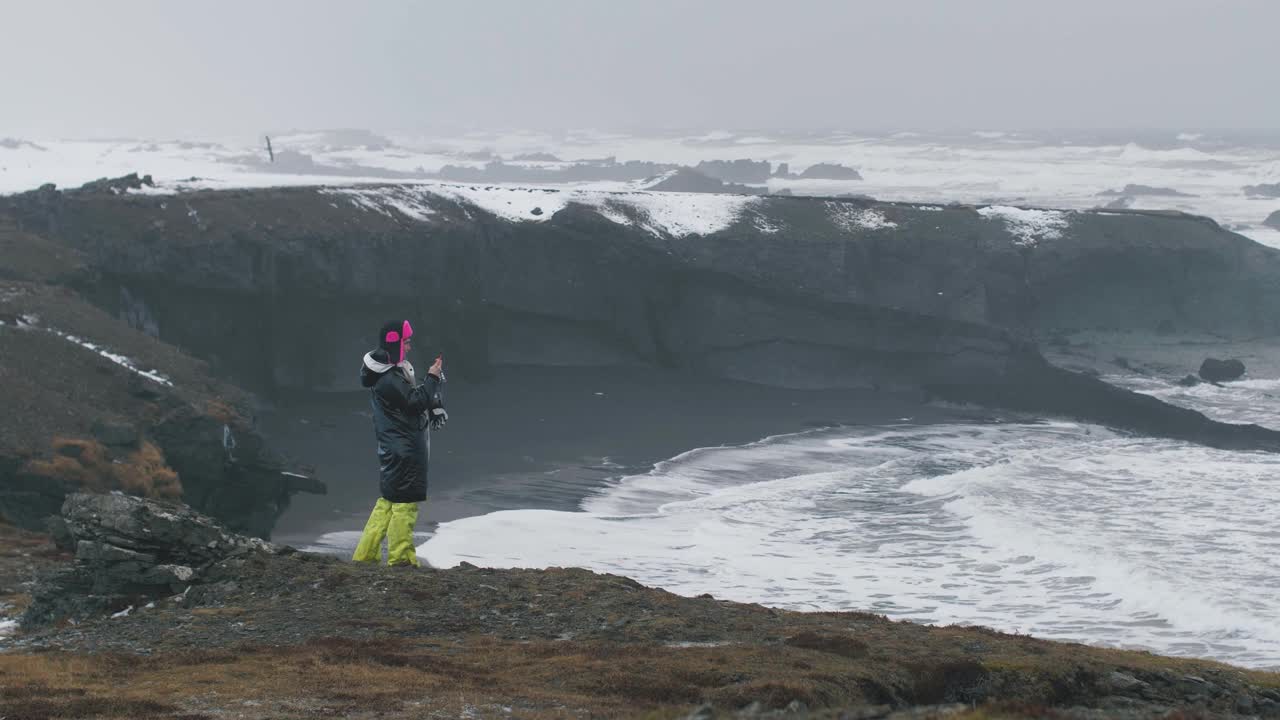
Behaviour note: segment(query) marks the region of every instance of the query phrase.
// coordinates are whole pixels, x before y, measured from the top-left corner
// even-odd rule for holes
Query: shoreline
[[[695,449],[747,444],[764,438],[828,427],[898,423],[931,424],[953,420],[973,422],[1009,415],[985,409],[932,404],[919,395],[869,390],[791,390],[689,375],[628,368],[528,368],[503,368],[495,379],[483,384],[450,379],[446,401],[451,420],[444,430],[433,434],[428,498],[419,521],[420,543],[439,523],[502,510],[529,509],[576,511],[584,498],[620,477],[648,472],[654,465]],[[275,527],[274,540],[303,547],[330,533],[359,532],[378,493],[374,441],[363,391],[288,398],[260,414],[259,425],[267,439],[286,454],[311,459],[330,490],[326,496],[296,496]]]

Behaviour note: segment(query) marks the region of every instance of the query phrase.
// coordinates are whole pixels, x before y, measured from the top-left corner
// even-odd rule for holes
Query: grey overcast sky
[[[299,128],[361,127],[378,129],[749,128],[787,129],[1280,128],[1280,0],[729,0],[455,0],[448,2],[289,0],[143,1],[0,0],[0,136],[208,135]]]

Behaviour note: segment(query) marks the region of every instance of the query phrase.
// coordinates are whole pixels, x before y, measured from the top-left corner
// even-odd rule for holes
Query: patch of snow
[[[309,476],[297,473],[286,471],[282,471],[280,475],[291,477],[301,478],[305,479],[309,479]]]
[[[323,194],[346,197],[360,207],[392,217],[392,210],[413,220],[423,222],[428,220],[434,213],[427,200],[427,193],[423,187],[411,185],[397,185],[397,186],[365,188],[360,187],[325,188],[319,191]]]
[[[593,206],[597,213],[616,224],[623,225],[632,225],[632,219],[619,209],[618,205],[606,199],[601,202]]]
[[[167,387],[173,387],[173,383],[156,370],[142,370],[129,358],[109,351],[93,343],[73,335],[49,327],[48,331],[56,336],[90,350],[120,366],[140,376]],[[24,316],[24,320],[29,316]]]
[[[941,211],[945,208],[935,205],[920,205],[918,206],[914,206],[914,209],[922,211]]]
[[[638,224],[655,235],[666,235],[677,238],[692,235],[706,236],[720,231],[732,225],[746,209],[761,202],[758,196],[701,193],[637,192],[619,194],[616,199],[643,212],[647,219]]]
[[[0,638],[11,634],[17,629],[18,624],[16,620],[0,620]]]
[[[861,208],[844,203],[832,201],[826,201],[826,207],[833,223],[847,231],[853,231],[857,229],[868,230],[881,230],[897,228],[897,224],[891,221],[879,210],[872,208]]]
[[[567,205],[573,193],[557,189],[476,184],[472,185],[437,184],[426,186],[433,194],[479,208],[497,217],[514,221],[546,221]]]
[[[331,189],[327,188],[319,191],[326,194],[334,194],[346,196],[352,203],[369,211],[380,213],[392,218],[390,210],[378,201],[381,199],[379,190],[367,190],[359,188],[349,188]]]
[[[130,605],[125,609],[111,615],[110,617],[114,619],[117,618],[127,617],[133,610],[134,606]]]
[[[768,234],[774,234],[778,232],[782,229],[781,225],[771,220],[762,213],[755,213],[752,219],[752,223],[760,232]]]
[[[1014,244],[1023,247],[1033,247],[1043,240],[1053,240],[1060,239],[1069,223],[1069,214],[1063,211],[1028,209],[999,205],[985,207],[978,210],[978,214],[986,218],[1002,221],[1007,231],[1014,236]]]

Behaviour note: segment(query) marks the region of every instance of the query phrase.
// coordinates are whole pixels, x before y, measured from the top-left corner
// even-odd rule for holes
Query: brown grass
[[[0,716],[71,717],[91,711],[109,717],[152,717],[187,712],[211,712],[227,706],[259,708],[263,717],[299,717],[320,714],[322,709],[348,715],[376,707],[386,717],[419,717],[433,711],[455,716],[467,707],[520,707],[520,717],[543,718],[574,716],[619,717],[651,714],[669,718],[706,699],[730,710],[757,700],[771,707],[784,707],[795,699],[814,705],[861,701],[858,684],[841,678],[852,670],[843,658],[787,648],[675,648],[653,645],[623,646],[611,643],[541,642],[528,643],[477,638],[460,645],[448,640],[436,641],[322,639],[291,648],[246,647],[236,651],[196,651],[145,658],[61,654],[0,655]],[[792,662],[799,655],[818,657],[803,671]]]
[[[517,717],[676,717],[707,701],[726,714],[753,702],[777,709],[799,700],[815,710],[899,701],[925,704],[970,702],[955,692],[986,678],[994,666],[1019,664],[1023,659],[1011,654],[987,664],[940,655],[934,663],[920,657],[908,664],[887,661],[877,646],[869,655],[844,639],[815,634],[796,634],[786,644],[679,648],[664,645],[563,641],[520,642],[483,637],[466,639],[389,637],[377,640],[326,638],[288,647],[246,646],[232,649],[173,652],[147,657],[50,653],[0,656],[0,717],[159,717],[219,715],[232,707],[239,718],[310,717],[322,715],[398,718],[463,715],[499,716],[512,707]],[[1012,697],[965,712],[965,719],[1056,717],[1056,712],[1043,700]],[[1069,661],[1059,655],[1056,673],[1071,672]],[[1021,677],[1034,678],[1037,667],[1019,666]],[[1137,654],[1119,653],[1131,662]]]
[[[25,473],[68,484],[74,487],[94,491],[122,490],[130,494],[163,499],[177,499],[181,497],[182,488],[178,474],[167,465],[162,451],[151,441],[143,441],[138,448],[120,457],[114,457],[102,443],[92,439],[55,437],[52,443],[53,457],[28,460],[23,469]]]

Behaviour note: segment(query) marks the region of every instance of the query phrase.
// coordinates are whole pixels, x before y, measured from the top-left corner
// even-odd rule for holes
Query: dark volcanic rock
[[[578,161],[564,167],[533,167],[517,164],[509,164],[499,160],[491,160],[481,168],[453,165],[445,165],[436,176],[441,179],[458,182],[469,182],[549,184],[592,181],[633,181],[652,177],[677,168],[677,165],[639,161],[629,161],[620,163],[611,157],[598,160]]]
[[[798,178],[805,179],[857,180],[863,179],[857,170],[843,165],[830,163],[818,163],[807,168],[799,174]]]
[[[754,194],[763,194],[767,190],[733,183],[726,183],[717,178],[708,176],[696,170],[682,167],[663,180],[647,188],[648,190],[670,192],[721,193]]]
[[[559,158],[553,154],[545,152],[533,152],[515,155],[511,160],[519,162],[562,162]]]
[[[177,497],[236,531],[267,537],[295,491],[325,491],[306,471],[278,457],[259,436],[253,422],[253,400],[242,391],[212,377],[206,364],[100,310],[65,286],[0,280],[0,378],[20,378],[0,383],[0,473],[0,519],[27,529],[41,529],[49,516],[57,514],[67,494],[84,489],[117,490],[154,497]],[[0,256],[12,267],[22,268],[22,236],[0,223]],[[130,363],[127,368],[100,351]],[[92,193],[90,197],[124,197]]]
[[[128,422],[108,420],[99,420],[92,425],[91,431],[94,437],[105,445],[124,447],[136,446],[140,438],[140,432],[136,426]]]
[[[1245,365],[1239,359],[1222,360],[1208,357],[1202,364],[1199,370],[1199,376],[1207,382],[1224,382],[1239,379],[1246,371]]]
[[[155,187],[151,175],[146,175],[140,178],[137,173],[132,173],[116,178],[103,178],[86,183],[77,190],[83,193],[104,193],[119,194],[132,189],[139,189],[143,187]]]
[[[1262,184],[1246,186],[1242,189],[1247,196],[1270,198],[1280,198],[1280,183],[1274,183],[1272,184]]]
[[[701,161],[693,169],[703,175],[717,179],[727,183],[762,184],[769,179],[771,166],[768,161],[754,161],[746,159],[740,159],[732,161],[717,160]]]
[[[1178,381],[1178,385],[1185,387],[1195,387],[1203,382],[1198,376],[1189,374]]]
[[[474,205],[421,191],[432,212],[428,220],[409,222],[392,212],[373,212],[320,188],[184,193],[181,203],[140,196],[23,195],[0,200],[29,227],[46,230],[89,257],[97,270],[94,299],[116,314],[126,287],[135,311],[145,309],[164,339],[212,360],[250,387],[268,392],[350,386],[351,360],[366,350],[368,329],[401,312],[422,320],[422,335],[450,351],[458,372],[476,379],[527,361],[530,338],[540,344],[540,363],[568,365],[632,364],[795,387],[853,387],[928,390],[936,396],[1057,414],[1222,446],[1280,448],[1276,433],[1250,426],[1230,426],[1047,364],[1029,338],[1084,329],[1154,332],[1162,326],[1239,338],[1280,333],[1280,254],[1202,219],[1175,213],[1032,212],[1052,232],[1018,223],[1019,215],[983,214],[973,208],[906,205],[825,198],[758,197],[722,229],[689,240],[651,226],[646,207],[619,206],[629,222],[619,222],[595,207],[573,203],[536,222],[509,222]],[[214,223],[204,232],[185,219],[188,207]]]
[[[28,147],[35,150],[44,152],[48,149],[33,142],[12,138],[0,138],[0,149],[11,149],[16,150],[24,147]]]
[[[1196,197],[1194,195],[1182,192],[1172,188],[1150,186],[1139,184],[1128,184],[1119,190],[1106,190],[1097,194],[1101,196],[1117,197],[1126,196],[1156,196],[1179,197]]]
[[[27,627],[134,606],[182,591],[203,581],[205,572],[217,562],[253,554],[279,554],[289,550],[254,538],[229,533],[214,520],[182,505],[116,494],[72,494],[63,502],[61,530],[65,542],[74,547],[76,561],[74,566],[60,570],[38,588],[33,602],[21,619]]]

